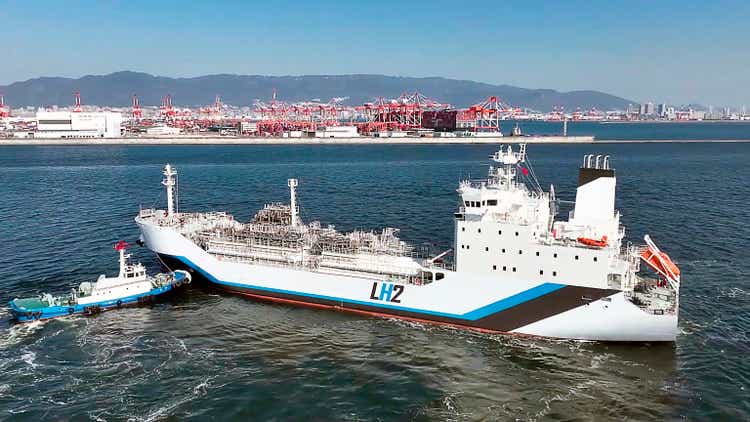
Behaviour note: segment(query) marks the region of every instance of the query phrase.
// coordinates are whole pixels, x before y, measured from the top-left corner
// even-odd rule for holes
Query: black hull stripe
[[[256,289],[245,287],[215,283],[202,276],[200,269],[192,267],[175,257],[159,254],[162,261],[167,265],[170,270],[185,269],[191,272],[195,281],[203,281],[222,290],[264,298],[332,307],[343,310],[361,311],[389,316],[423,320],[478,329],[487,331],[508,332],[549,317],[581,306],[585,306],[591,302],[615,294],[617,290],[591,288],[575,286],[566,286],[537,298],[522,303],[510,308],[492,314],[474,321],[395,309],[352,303],[340,302],[332,300]]]

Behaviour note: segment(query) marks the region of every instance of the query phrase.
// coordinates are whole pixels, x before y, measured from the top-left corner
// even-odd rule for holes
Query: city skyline
[[[184,77],[224,73],[270,75],[344,74],[360,73],[418,77],[435,76],[530,88],[549,88],[561,91],[595,90],[642,102],[740,107],[750,102],[748,68],[750,60],[744,52],[750,4],[730,0],[692,6],[674,2],[591,5],[583,2],[480,6],[458,5],[452,2],[415,2],[399,5],[320,2],[313,5],[225,3],[215,6],[201,4],[128,2],[113,4],[86,3],[72,4],[7,2],[0,10],[7,47],[5,64],[0,68],[0,86],[43,76],[75,77],[129,70],[173,77]]]

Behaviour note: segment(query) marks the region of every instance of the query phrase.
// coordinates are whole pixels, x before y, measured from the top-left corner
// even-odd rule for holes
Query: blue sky
[[[0,85],[39,76],[78,76],[132,70],[167,76],[193,76],[216,73],[284,75],[366,73],[408,76],[440,76],[533,88],[551,88],[560,90],[595,89],[640,101],[750,106],[750,1],[576,1],[473,2],[463,1],[323,1],[303,3],[281,1],[247,2],[151,2],[131,0],[90,2],[0,1]]]

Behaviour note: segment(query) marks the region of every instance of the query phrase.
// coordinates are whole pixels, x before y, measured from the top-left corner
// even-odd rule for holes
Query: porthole
[[[579,258],[579,257],[577,254],[575,257],[575,260],[578,260]]]
[[[504,247],[502,250],[502,253],[505,253],[506,251],[506,250]]]
[[[555,271],[554,270],[552,275],[554,276],[557,276],[557,272]]]
[[[518,252],[520,256],[522,254],[522,250],[520,250]]]
[[[513,267],[512,270],[514,272],[516,272],[516,267]]]
[[[497,266],[495,265],[493,265],[493,270],[496,270],[497,268]]]
[[[540,255],[540,254],[537,250],[536,255],[538,258]]]
[[[481,234],[481,228],[480,228],[477,230],[479,234],[480,232]]]
[[[487,247],[485,247],[485,251],[489,251],[489,248]]]
[[[463,250],[465,247],[465,245],[462,244],[461,247]]]
[[[555,252],[553,255],[554,258],[557,258],[558,256],[557,252],[556,254]]]
[[[593,261],[596,262],[598,261],[598,259],[595,255],[595,257],[593,257]]]
[[[465,232],[465,227],[462,227],[462,231]]]
[[[502,271],[507,271],[507,267],[505,266],[504,265],[502,269],[504,270]]]
[[[540,275],[543,275],[544,273],[543,269],[542,271],[541,269],[539,272]]]
[[[498,235],[502,235],[502,230],[499,230],[498,233]]]
[[[519,236],[519,232],[515,232],[515,236]]]

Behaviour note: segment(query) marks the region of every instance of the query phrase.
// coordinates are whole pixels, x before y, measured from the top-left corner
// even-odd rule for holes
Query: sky
[[[407,0],[286,2],[282,0],[206,2],[192,1],[129,1],[63,2],[0,0],[0,85],[41,76],[76,77],[130,70],[175,77],[223,73],[265,75],[291,75],[364,73],[404,76],[437,76],[532,88],[548,88],[560,90],[598,90],[640,102],[741,106],[750,104],[750,1],[725,0],[593,1],[428,1]]]

